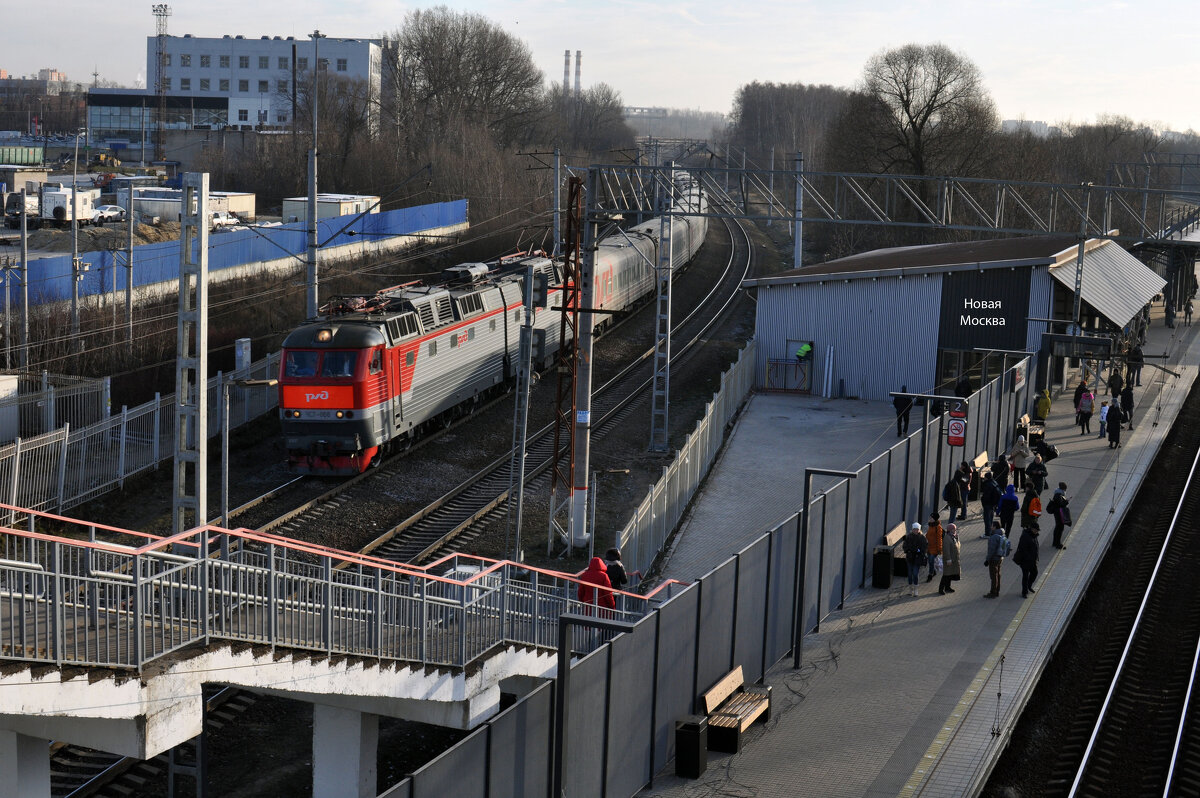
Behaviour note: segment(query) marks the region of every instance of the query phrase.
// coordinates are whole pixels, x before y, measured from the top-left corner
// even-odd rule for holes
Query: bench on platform
[[[973,471],[971,483],[969,489],[969,500],[973,501],[979,499],[979,491],[981,483],[991,471],[990,459],[986,450],[983,450],[972,462]]]
[[[771,687],[745,686],[742,666],[738,665],[700,697],[701,709],[708,718],[708,749],[737,754],[741,749],[741,735],[753,722],[761,717],[765,723],[770,717],[770,699]]]
[[[884,537],[884,546],[891,548],[893,561],[893,576],[908,577],[908,565],[903,548],[903,544],[909,528],[908,523],[902,522],[892,528]]]

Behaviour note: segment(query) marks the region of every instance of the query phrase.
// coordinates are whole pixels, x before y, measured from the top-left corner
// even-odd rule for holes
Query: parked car
[[[125,219],[126,212],[124,208],[116,205],[103,205],[97,207],[93,210],[92,219],[93,224],[102,224],[107,221],[120,221]]]
[[[238,217],[227,211],[215,211],[212,215],[211,229],[215,230],[224,227],[236,225],[240,224]]]

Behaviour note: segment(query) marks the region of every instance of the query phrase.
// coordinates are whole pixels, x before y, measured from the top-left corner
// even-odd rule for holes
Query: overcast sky
[[[677,107],[729,112],[737,87],[754,80],[854,86],[872,53],[910,43],[941,42],[969,56],[980,68],[1002,119],[1087,122],[1102,114],[1118,114],[1175,130],[1200,129],[1200,50],[1195,45],[1196,0],[1166,0],[1153,4],[1064,0],[840,0],[657,0],[456,0],[450,8],[480,13],[526,42],[549,82],[562,80],[563,50],[582,50],[582,85],[604,82],[618,89],[626,104]],[[145,83],[146,38],[156,32],[150,2],[57,0],[51,18],[19,0],[0,0],[0,67],[14,76],[35,75],[39,68],[58,68],[74,81],[90,83],[92,72],[128,86]],[[170,35],[305,36],[316,28],[329,36],[375,38],[399,28],[408,9],[430,6],[389,0],[208,0],[171,3]]]

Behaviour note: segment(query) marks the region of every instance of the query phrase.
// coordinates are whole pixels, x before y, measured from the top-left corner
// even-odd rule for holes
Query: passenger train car
[[[300,474],[351,475],[365,470],[389,450],[400,447],[431,425],[446,423],[516,380],[520,328],[524,319],[523,284],[529,267],[548,281],[547,302],[533,312],[535,369],[549,366],[560,345],[560,307],[563,287],[561,264],[537,253],[485,263],[462,264],[446,270],[443,284],[410,283],[381,290],[374,295],[337,297],[321,308],[321,316],[308,320],[284,340],[279,383],[279,407],[290,469]],[[654,291],[661,221],[656,218],[600,240],[594,268],[594,307],[618,311],[635,305]],[[672,268],[676,270],[691,260],[703,242],[707,227],[706,216],[672,217]],[[681,179],[679,207],[704,208],[699,186],[688,176]]]

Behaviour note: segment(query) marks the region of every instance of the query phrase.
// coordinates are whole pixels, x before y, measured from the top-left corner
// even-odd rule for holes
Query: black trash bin
[[[892,546],[877,546],[874,550],[872,565],[872,581],[873,587],[883,589],[890,589],[892,581],[894,564],[893,563],[894,556]]]
[[[675,760],[676,764],[676,776],[693,779],[699,778],[706,770],[708,743],[707,717],[690,715],[676,722],[675,740],[676,746]]]

